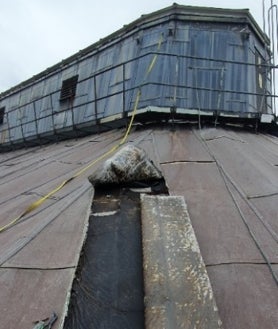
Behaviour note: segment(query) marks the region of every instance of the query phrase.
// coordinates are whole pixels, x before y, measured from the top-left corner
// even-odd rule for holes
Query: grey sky
[[[124,0],[105,0],[101,1],[85,0],[0,0],[0,35],[1,41],[0,64],[0,92],[5,90],[55,64],[61,60],[88,46],[136,19],[140,16],[171,5],[174,1],[164,0],[142,0],[138,1]],[[179,0],[179,4],[188,5],[233,8],[249,8],[252,14],[262,28],[262,0],[189,0],[185,1]],[[265,0],[266,4],[270,6],[272,0]]]

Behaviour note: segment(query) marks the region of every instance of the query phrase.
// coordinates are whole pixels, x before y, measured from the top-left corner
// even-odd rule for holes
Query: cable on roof
[[[131,129],[137,110],[138,106],[141,96],[141,87],[145,82],[147,78],[153,69],[157,60],[158,54],[159,53],[155,53],[150,63],[147,68],[144,78],[141,84],[138,89],[132,113],[131,118],[126,131],[123,137],[118,144],[115,145],[109,150],[93,161],[88,165],[76,173],[70,178],[65,180],[59,185],[51,191],[46,195],[38,200],[32,203],[18,216],[10,221],[5,225],[0,228],[0,233],[6,230],[15,225],[26,215],[33,211],[46,201],[46,200],[59,191],[66,185],[76,178],[83,174],[85,172],[92,167],[97,163],[113,153],[124,144],[125,144],[128,137],[130,133]],[[160,50],[163,39],[163,34],[161,34],[158,41],[157,50]]]

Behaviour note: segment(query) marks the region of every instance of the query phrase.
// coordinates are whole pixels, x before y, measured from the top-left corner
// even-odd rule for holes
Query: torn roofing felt
[[[140,194],[132,192],[127,188],[115,187],[108,189],[97,188],[94,197],[87,235],[75,279],[73,284],[68,313],[65,322],[64,329],[87,329],[91,328],[114,329],[144,329],[144,299],[141,227],[140,212]]]
[[[242,129],[231,128],[203,129],[199,131],[188,125],[172,125],[146,126],[132,132],[128,140],[145,151],[151,160],[159,166],[167,183],[170,195],[179,195],[185,198],[192,223],[208,273],[224,328],[274,329],[278,326],[278,289],[269,268],[278,273],[277,235],[278,231],[277,213],[278,195],[278,138],[264,134],[255,134]],[[46,318],[54,311],[59,316],[55,327],[60,328],[64,317],[72,281],[75,274],[81,248],[83,244],[93,190],[91,184],[84,185],[87,179],[85,174],[68,184],[23,221],[0,234],[0,257],[7,260],[0,266],[0,310],[7,310],[1,313],[0,328],[12,328],[31,329],[34,321]],[[0,221],[1,225],[40,195],[45,195],[63,179],[70,177],[83,165],[87,164],[109,150],[122,135],[121,129],[30,150],[20,150],[0,155]],[[55,218],[32,240],[34,233],[46,218]],[[254,242],[254,237],[268,259],[267,263]],[[226,174],[224,181],[212,154]],[[21,251],[13,253],[21,245]]]
[[[93,174],[88,178],[91,183],[95,186],[103,185],[120,184],[125,184],[138,181],[150,181],[162,179],[162,175],[160,171],[148,157],[144,150],[132,145],[127,145],[120,150],[110,158],[106,160],[102,168]]]
[[[68,315],[65,321],[64,329],[78,328],[83,329],[91,327],[102,328],[140,329],[144,328],[144,302],[141,225],[140,214],[140,194],[122,186],[132,185],[136,182],[148,182],[151,186],[154,181],[162,180],[162,174],[148,157],[144,150],[132,145],[127,145],[105,161],[101,168],[89,177],[89,181],[95,186],[95,192],[86,240],[73,286]],[[109,189],[102,188],[109,185]]]

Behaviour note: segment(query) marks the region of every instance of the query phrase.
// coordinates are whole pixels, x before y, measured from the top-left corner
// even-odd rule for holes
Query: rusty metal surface
[[[170,196],[155,196],[141,195],[142,210],[143,256],[145,299],[145,319],[146,329],[163,328],[167,329],[208,328],[223,328],[214,299],[212,289],[200,251],[183,198]]]

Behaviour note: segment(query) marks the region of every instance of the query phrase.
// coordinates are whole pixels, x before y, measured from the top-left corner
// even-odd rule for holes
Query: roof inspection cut
[[[166,126],[134,130],[127,141],[143,149],[163,173],[171,195],[179,195],[184,197],[213,289],[221,320],[226,328],[274,328],[278,320],[276,311],[278,306],[277,279],[278,271],[277,256],[278,141],[276,137],[231,129],[205,129],[201,131],[179,126]],[[0,290],[1,294],[1,328],[12,327],[30,328],[33,321],[46,318],[54,311],[58,314],[60,325],[66,313],[66,306],[81,250],[85,237],[93,190],[86,177],[97,168],[93,168],[68,184],[39,207],[16,224],[0,234],[1,248]],[[52,190],[64,180],[111,148],[121,138],[123,131],[117,130],[76,140],[71,140],[48,146],[1,154],[1,227],[19,214],[32,202]]]
[[[226,9],[174,5],[141,17],[105,38],[25,81],[0,94],[0,328],[43,329],[99,329],[224,329],[278,329],[278,210],[278,135],[276,111],[277,94],[275,85],[276,55],[271,51],[278,39],[263,32],[247,9]],[[271,5],[268,12],[274,17],[277,7]],[[272,30],[276,22],[269,19],[267,26]]]

